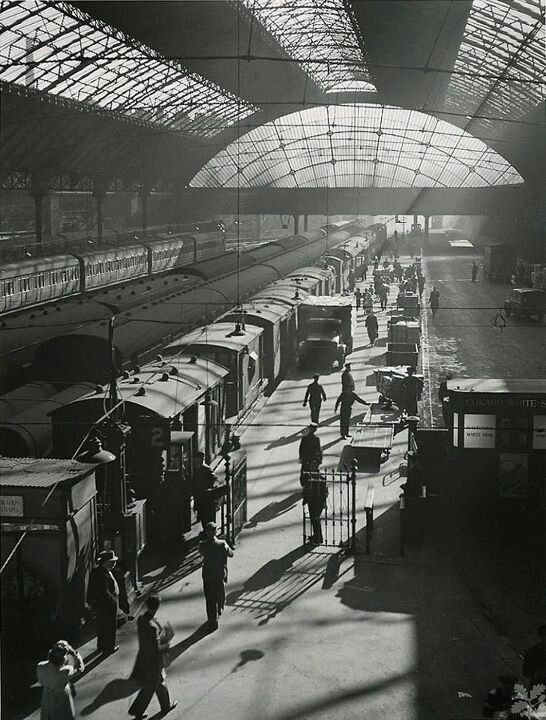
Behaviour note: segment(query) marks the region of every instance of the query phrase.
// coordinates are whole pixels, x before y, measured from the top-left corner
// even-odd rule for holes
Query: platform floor
[[[302,548],[302,512],[297,455],[301,432],[309,420],[309,410],[301,406],[309,377],[291,373],[252,420],[241,440],[248,453],[249,520],[230,563],[226,611],[216,632],[208,635],[204,628],[205,610],[199,569],[190,556],[182,564],[159,567],[144,579],[163,595],[159,617],[170,621],[176,633],[171,650],[167,681],[178,708],[168,716],[174,720],[294,720],[298,719],[343,720],[373,718],[400,720],[479,717],[485,692],[494,685],[498,671],[519,671],[520,660],[490,624],[433,542],[407,547],[404,557],[399,556],[399,480],[383,487],[383,476],[398,467],[408,443],[405,431],[396,435],[390,458],[379,471],[358,475],[358,519],[360,551],[355,557],[343,557],[334,549]],[[125,717],[136,690],[129,679],[137,648],[135,623],[129,623],[119,632],[120,651],[90,670],[77,684],[76,706],[80,717],[102,720]],[[373,368],[384,364],[387,313],[378,311],[380,334],[375,348],[369,348],[362,315],[351,359],[359,396],[376,403]],[[323,407],[319,431],[327,466],[337,466],[344,446],[333,407],[341,386],[339,372],[321,377],[328,397]],[[364,502],[368,483],[375,485],[375,533],[369,557],[363,554]],[[160,717],[155,697],[148,712],[150,717]],[[81,648],[84,657],[94,650],[94,641]],[[355,404],[356,418],[367,410]],[[391,290],[390,301],[395,301],[397,290]]]

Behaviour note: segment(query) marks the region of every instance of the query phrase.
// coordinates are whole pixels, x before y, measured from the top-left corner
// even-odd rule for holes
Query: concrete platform
[[[302,430],[309,421],[309,410],[301,406],[309,378],[295,373],[286,378],[245,430],[241,442],[248,452],[249,519],[229,566],[227,606],[218,631],[209,635],[204,628],[205,605],[195,556],[184,559],[185,564],[161,567],[147,577],[147,589],[162,592],[161,618],[170,621],[175,631],[167,676],[172,698],[178,700],[178,708],[168,716],[174,720],[294,720],[298,719],[339,720],[378,718],[400,720],[479,717],[483,698],[501,670],[519,671],[519,658],[491,627],[442,555],[425,544],[406,548],[405,557],[399,557],[399,481],[391,481],[407,447],[407,433],[396,434],[390,458],[378,472],[359,472],[357,488],[359,555],[346,557],[334,549],[302,547],[302,510],[297,457]],[[136,690],[129,678],[137,647],[135,623],[130,623],[119,632],[120,651],[89,671],[78,683],[75,703],[80,716],[100,720],[125,717]],[[369,348],[362,315],[351,361],[358,394],[370,402],[378,401],[375,386],[366,382],[375,367],[383,364],[387,312],[378,312],[381,338],[374,348]],[[340,390],[340,373],[321,377],[328,397],[322,409],[319,433],[327,467],[337,467],[344,447],[333,406]],[[368,485],[375,487],[375,527],[371,555],[364,556],[365,495]],[[80,649],[85,657],[95,648],[93,641]],[[158,717],[155,697],[148,716]],[[383,484],[384,475],[393,471],[389,484]],[[389,300],[395,302],[397,291],[393,286]]]

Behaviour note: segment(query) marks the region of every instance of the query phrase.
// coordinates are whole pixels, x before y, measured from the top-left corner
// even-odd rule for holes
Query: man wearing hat
[[[96,615],[97,621],[97,650],[104,655],[108,655],[117,651],[119,647],[116,643],[117,615],[118,607],[119,586],[114,576],[113,571],[118,559],[113,550],[104,550],[98,554],[97,564],[90,574],[87,596],[87,601]]]
[[[309,425],[307,434],[302,437],[299,448],[299,460],[301,464],[300,479],[300,484],[305,487],[305,480],[308,476],[307,473],[316,473],[321,463],[323,458],[320,440],[316,435],[317,423],[313,422]]]
[[[227,580],[227,557],[233,557],[233,551],[227,542],[216,536],[217,526],[215,522],[208,522],[205,526],[205,537],[199,543],[198,549],[203,557],[202,576],[209,630],[213,631],[218,628],[218,618],[222,614],[225,603],[225,584]]]
[[[200,451],[195,453],[195,463],[193,481],[193,488],[194,508],[201,523],[204,530],[207,523],[215,521],[220,498],[225,492],[225,486],[220,485],[218,481],[218,477],[204,461],[204,453]]]
[[[319,375],[315,374],[313,377],[313,382],[307,387],[303,403],[304,408],[309,403],[311,414],[311,420],[314,424],[319,422],[320,411],[322,402],[326,400],[326,395],[323,387],[319,382]]]

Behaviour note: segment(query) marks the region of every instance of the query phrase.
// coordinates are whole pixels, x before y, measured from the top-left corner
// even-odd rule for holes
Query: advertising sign
[[[464,419],[464,437],[463,444],[465,448],[495,448],[496,428],[496,416],[489,414],[465,414]]]
[[[24,513],[23,502],[23,496],[12,496],[2,495],[0,498],[0,515],[10,517],[23,517]]]

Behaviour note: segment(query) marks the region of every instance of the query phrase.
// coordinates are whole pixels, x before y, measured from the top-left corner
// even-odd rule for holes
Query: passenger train
[[[231,421],[245,413],[264,389],[273,388],[294,359],[296,353],[299,305],[309,295],[330,294],[347,290],[344,277],[383,249],[385,234],[349,224],[346,228],[327,231],[321,228],[293,238],[289,238],[254,249],[256,264],[244,268],[239,275],[241,296],[247,299],[235,308],[236,296],[233,275],[221,276],[202,285],[182,291],[182,295],[168,295],[163,302],[142,305],[136,317],[132,312],[118,315],[114,339],[116,365],[126,376],[120,383],[138,394],[138,402],[144,415],[149,414],[153,395],[148,375],[152,373],[164,398],[172,385],[174,394],[168,416],[173,418],[173,407],[185,405],[175,378],[182,370],[171,370],[184,356],[189,363],[193,356],[200,362],[216,363],[228,373],[213,393],[220,415],[214,425],[215,439],[207,442],[207,447],[214,447],[225,418]],[[104,320],[45,342],[36,352],[32,366],[32,376],[42,384],[80,382],[105,383],[110,374],[112,357]],[[4,454],[36,452],[28,441],[35,433],[26,416],[21,424],[16,416],[5,418],[0,430],[0,449]],[[339,256],[340,263],[336,266],[325,262],[326,252]],[[209,387],[206,377],[200,384],[203,393]],[[176,325],[187,328],[180,334],[173,330]],[[203,315],[208,305],[213,315]],[[34,411],[39,416],[41,407],[39,402]],[[163,355],[158,365],[157,352]]]
[[[24,309],[45,303],[144,277],[158,274],[223,254],[225,250],[225,228],[221,223],[210,222],[195,225],[192,232],[155,234],[155,240],[151,242],[132,240],[132,244],[34,259],[4,265],[0,272],[0,314]]]

